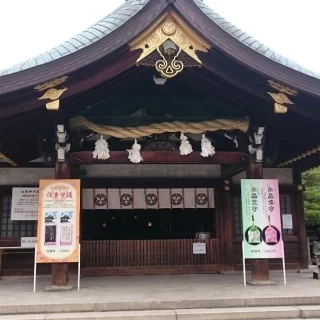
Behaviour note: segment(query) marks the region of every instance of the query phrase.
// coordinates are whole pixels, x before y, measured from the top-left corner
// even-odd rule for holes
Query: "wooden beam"
[[[246,157],[246,153],[234,152],[218,152],[211,157],[207,158],[203,158],[200,154],[200,152],[194,152],[187,156],[181,156],[179,152],[151,151],[142,151],[141,154],[143,158],[143,163],[146,164],[212,164],[232,164],[236,163]],[[131,163],[128,158],[128,151],[111,151],[109,160],[100,160],[94,159],[91,151],[83,151],[79,152],[70,153],[69,158],[70,164],[75,165],[107,164],[129,164]]]
[[[268,259],[256,259],[252,260],[252,265],[251,270],[252,282],[266,282],[270,281],[269,276],[269,264]],[[263,177],[263,167],[262,163],[254,163],[251,157],[250,158],[247,169],[247,179],[262,179]]]

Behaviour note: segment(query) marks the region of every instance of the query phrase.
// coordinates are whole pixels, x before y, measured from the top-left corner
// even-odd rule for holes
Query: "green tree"
[[[320,168],[315,168],[305,172],[302,174],[303,184],[305,185],[304,200],[304,209],[306,221],[307,225],[312,226],[320,225]]]

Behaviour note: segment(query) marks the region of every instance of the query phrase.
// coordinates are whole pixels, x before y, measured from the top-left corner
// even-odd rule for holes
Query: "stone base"
[[[72,285],[62,286],[57,286],[51,285],[46,287],[45,286],[45,291],[50,292],[65,291],[69,291],[73,290],[73,286]]]
[[[297,272],[300,273],[307,273],[314,272],[318,272],[318,267],[316,266],[312,266],[310,267],[308,268],[310,269],[301,269]]]
[[[276,282],[272,281],[257,281],[249,280],[248,282],[247,280],[247,285],[256,286],[272,286],[277,284]]]

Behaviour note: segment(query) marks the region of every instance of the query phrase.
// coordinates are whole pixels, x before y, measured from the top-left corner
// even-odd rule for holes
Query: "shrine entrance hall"
[[[163,188],[159,189],[83,189],[81,226],[82,264],[85,273],[102,275],[107,274],[136,274],[169,273],[192,272],[196,272],[206,268],[211,272],[218,271],[218,245],[219,241],[216,237],[216,229],[214,195],[214,188]],[[207,253],[203,255],[193,253],[193,244],[198,242],[205,244]]]

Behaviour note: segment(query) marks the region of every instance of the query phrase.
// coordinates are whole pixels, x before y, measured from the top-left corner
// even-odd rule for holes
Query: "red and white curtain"
[[[170,209],[199,208],[207,209],[208,208],[214,208],[214,188],[174,188],[170,189],[82,189],[82,208],[85,209],[93,210],[124,209]]]

